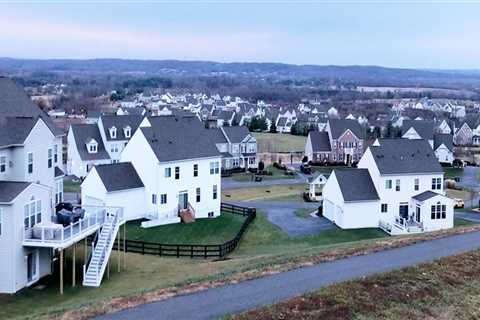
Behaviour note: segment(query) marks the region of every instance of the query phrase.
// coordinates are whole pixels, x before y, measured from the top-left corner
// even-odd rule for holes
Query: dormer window
[[[90,153],[97,153],[98,151],[98,144],[96,140],[95,139],[91,139],[86,145],[87,147],[87,151]]]
[[[124,134],[126,138],[130,138],[131,136],[131,128],[132,127],[128,126],[124,128]]]
[[[114,139],[117,137],[117,130],[115,126],[114,126],[109,129],[110,135],[111,138]]]

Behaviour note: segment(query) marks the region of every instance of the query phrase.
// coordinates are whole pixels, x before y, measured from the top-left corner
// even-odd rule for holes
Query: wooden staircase
[[[195,211],[189,202],[188,205],[187,209],[181,209],[179,206],[179,217],[180,217],[182,222],[185,223],[190,223],[195,222]]]

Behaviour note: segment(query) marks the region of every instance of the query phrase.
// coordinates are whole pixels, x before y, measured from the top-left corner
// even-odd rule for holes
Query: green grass
[[[127,223],[127,239],[132,240],[139,240],[149,242],[157,242],[167,244],[220,244],[235,237],[245,219],[244,217],[227,213],[223,213],[219,217],[210,219],[197,219],[195,223],[183,224],[174,224],[161,226],[150,228],[141,228],[140,221],[132,221]]]
[[[463,168],[456,168],[448,167],[444,167],[443,169],[445,178],[448,179],[452,179],[456,177],[461,177],[463,174]]]
[[[469,226],[476,225],[477,223],[470,221],[459,218],[455,218],[454,221],[454,227],[458,227]]]
[[[260,187],[244,188],[224,190],[222,194],[223,201],[261,201],[265,200],[282,201],[302,201],[302,193],[308,190],[305,184],[291,184],[287,185],[261,186]]]
[[[270,133],[260,133],[254,132],[253,134],[257,141],[258,153],[266,153],[285,152],[302,151],[305,149],[306,137],[304,136],[295,136],[290,134]]]
[[[295,211],[295,215],[300,218],[306,218],[310,217],[310,213],[311,213],[316,210],[309,208],[311,209],[301,208],[303,209],[298,209]]]
[[[283,170],[278,169],[272,166],[268,166],[265,170],[272,172],[272,176],[264,175],[260,176],[263,180],[284,179],[291,179],[295,178],[295,175],[285,175],[285,171]],[[232,179],[236,181],[251,181],[254,174],[252,173],[234,173],[236,174],[232,174]]]
[[[64,192],[79,193],[80,191],[80,187],[81,183],[79,182],[68,181],[64,181]]]

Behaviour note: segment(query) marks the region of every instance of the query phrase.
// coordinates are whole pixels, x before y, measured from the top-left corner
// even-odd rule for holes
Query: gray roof
[[[42,118],[46,124],[55,136],[60,136],[64,134],[60,129],[56,127],[50,117],[35,104],[21,87],[17,86],[13,80],[4,77],[0,77],[0,118],[11,117],[23,117]]]
[[[97,124],[72,124],[71,128],[76,143],[77,149],[82,160],[86,161],[91,160],[98,160],[111,159],[108,153],[105,149],[102,138],[101,139],[100,131]],[[95,139],[98,144],[97,153],[89,153],[85,144],[91,140],[91,139]]]
[[[243,126],[233,126],[231,127],[224,127],[222,128],[225,133],[232,144],[233,143],[239,143],[243,141],[250,133],[247,127]]]
[[[443,144],[451,151],[453,152],[453,135],[451,134],[435,134],[433,138],[434,142],[434,150],[435,150],[440,146]]]
[[[27,182],[5,181],[0,181],[0,202],[4,203],[8,203],[12,201],[32,183]]]
[[[426,191],[412,197],[414,199],[418,201],[422,202],[429,199],[439,195],[441,195],[432,191]]]
[[[289,119],[286,117],[279,117],[277,126],[281,126],[282,127],[286,125],[288,124],[286,123],[290,123]]]
[[[324,176],[327,180],[330,174],[326,173],[321,173],[323,172],[316,171],[312,176],[307,179],[308,182],[311,183],[316,180],[319,176]]]
[[[55,178],[60,177],[65,175],[65,174],[62,169],[61,169],[57,166],[55,166],[54,171],[54,176]]]
[[[120,162],[122,163],[106,164],[101,165],[97,165],[94,167],[108,192],[132,189],[144,187],[144,185],[138,174],[133,166],[130,162]]]
[[[311,131],[309,134],[313,152],[330,152],[331,150],[331,146],[328,134],[329,133],[325,132]]]
[[[220,110],[217,109],[213,111],[212,114],[213,117],[217,117],[217,119],[221,119],[225,121],[229,121],[234,116],[234,112],[232,111],[230,111]]]
[[[139,126],[144,117],[141,115],[102,115],[101,119],[104,129],[107,142],[108,141],[115,141],[128,140],[131,139],[124,136],[124,130],[128,125],[131,129],[131,135],[132,137]],[[116,138],[111,138],[109,129],[114,126],[115,126],[117,130],[116,134]]]
[[[142,127],[140,129],[146,138],[155,154],[160,162],[212,157],[219,157],[220,154],[211,138],[210,130],[205,128],[204,124],[196,117],[157,116],[159,117],[148,117],[152,127]]]
[[[39,119],[40,118],[34,117],[4,117],[0,119],[0,146],[5,147],[5,146],[18,145],[23,144],[31,131]]]
[[[216,144],[224,144],[228,143],[223,133],[220,128],[209,128],[208,131],[208,133],[212,142]]]
[[[341,136],[349,129],[356,137],[363,140],[365,135],[364,132],[365,131],[362,127],[356,120],[344,119],[329,119],[328,121],[333,139],[337,139]]]
[[[431,140],[433,140],[434,127],[434,123],[432,121],[420,120],[404,120],[402,126],[402,135],[403,135],[411,128],[412,128],[419,134],[422,139]]]
[[[341,190],[345,202],[354,201],[370,201],[379,200],[379,196],[369,173],[367,169],[335,169],[334,172]]]
[[[372,153],[374,159],[381,174],[397,174],[442,173],[443,171],[429,143],[423,139],[379,139],[380,146],[373,145],[369,147]]]

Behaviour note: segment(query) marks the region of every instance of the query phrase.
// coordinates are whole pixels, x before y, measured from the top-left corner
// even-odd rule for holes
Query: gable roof
[[[13,80],[5,77],[0,77],[0,118],[11,117],[29,117],[37,119],[41,117],[47,126],[55,136],[60,136],[64,134],[60,129],[56,127],[51,118],[34,103],[22,88],[17,85]]]
[[[309,134],[313,152],[330,152],[331,150],[331,146],[328,134],[327,132],[311,131]]]
[[[432,191],[428,190],[428,191],[423,192],[412,197],[414,199],[418,201],[422,202],[429,199],[439,195],[441,195]]]
[[[122,163],[106,164],[100,165],[96,165],[95,168],[107,191],[109,192],[132,189],[144,187],[144,185],[138,174],[133,166],[131,162],[120,162]]]
[[[131,128],[131,137],[135,132],[144,118],[142,115],[102,115],[101,119],[104,129],[105,136],[107,141],[129,140],[130,138],[125,137],[123,129],[128,126]],[[117,129],[116,138],[112,138],[110,135],[109,129],[114,126]]]
[[[35,117],[4,117],[0,119],[0,146],[3,147],[15,145],[19,145],[23,144],[33,128],[39,119]]]
[[[365,134],[363,129],[361,125],[356,120],[346,119],[329,119],[328,121],[333,139],[337,139],[341,136],[349,129],[356,137],[360,139],[364,139]]]
[[[212,134],[197,117],[156,116],[158,117],[148,117],[151,127],[141,127],[140,129],[160,162],[182,160],[212,157],[219,157],[220,154],[211,138]]]
[[[232,144],[233,143],[239,143],[243,141],[250,133],[247,127],[243,126],[232,126],[230,127],[222,127],[222,129],[225,134]]]
[[[378,139],[380,146],[373,145],[369,147],[372,153],[374,159],[381,174],[398,174],[431,173],[444,173],[430,145],[425,139]]]
[[[26,182],[6,181],[0,181],[0,202],[3,203],[8,203],[12,201],[31,184],[30,182]]]
[[[434,150],[435,150],[440,146],[443,144],[451,151],[453,152],[453,135],[451,134],[435,134],[433,138],[434,138]]]
[[[108,153],[105,149],[102,138],[101,139],[100,131],[97,124],[72,124],[71,128],[76,145],[78,151],[81,159],[85,161],[92,160],[96,160],[111,159]],[[93,139],[98,143],[97,149],[97,153],[89,153],[85,144],[89,142]]]
[[[335,169],[334,173],[339,185],[343,197],[345,202],[356,201],[370,201],[379,200],[379,196],[369,173],[367,169]]]
[[[402,136],[411,128],[413,128],[418,134],[422,139],[431,140],[433,140],[434,128],[434,124],[432,121],[418,120],[404,120],[402,126]]]

